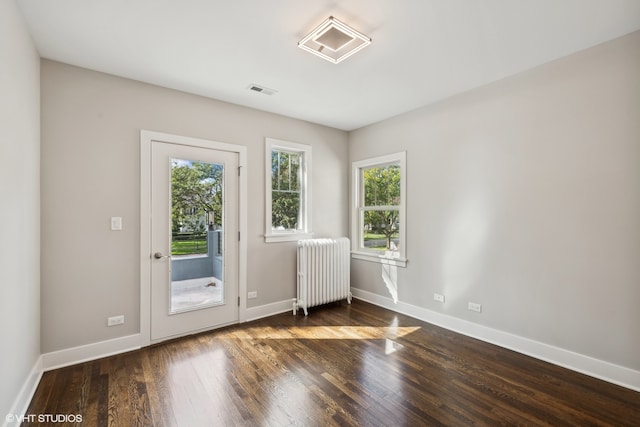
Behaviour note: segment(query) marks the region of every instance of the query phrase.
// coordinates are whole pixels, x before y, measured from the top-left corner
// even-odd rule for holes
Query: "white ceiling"
[[[352,130],[506,77],[558,58],[640,29],[640,1],[635,0],[202,0],[18,0],[41,57],[305,120],[345,130]],[[297,42],[331,14],[374,39],[371,45],[340,64],[332,64],[297,48]],[[252,83],[279,91],[271,96],[247,90]]]

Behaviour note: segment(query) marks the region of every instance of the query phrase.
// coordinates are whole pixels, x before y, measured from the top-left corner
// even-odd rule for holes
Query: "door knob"
[[[156,252],[154,255],[154,258],[157,259],[170,258],[170,255],[164,255],[160,252]]]

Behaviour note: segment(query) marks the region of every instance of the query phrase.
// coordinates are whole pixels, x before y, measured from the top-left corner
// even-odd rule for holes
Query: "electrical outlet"
[[[124,315],[118,315],[120,316],[109,317],[107,320],[107,326],[113,326],[117,325],[124,324],[125,320]]]
[[[468,310],[473,311],[480,313],[481,311],[481,304],[470,302],[468,304]]]
[[[437,301],[444,303],[445,299],[444,295],[436,293],[434,293],[433,298],[436,302]]]
[[[251,291],[253,292],[248,292],[248,299],[253,299],[257,298],[257,291]]]

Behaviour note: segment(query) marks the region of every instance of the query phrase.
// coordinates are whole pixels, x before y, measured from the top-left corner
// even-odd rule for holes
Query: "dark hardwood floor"
[[[309,316],[285,314],[172,341],[135,351],[45,373],[27,414],[81,414],[85,426],[228,426],[245,425],[268,426],[310,425],[369,426],[423,426],[513,425],[640,426],[640,393],[583,375],[356,300],[351,306],[341,303],[311,309]],[[37,422],[22,425],[43,425]]]

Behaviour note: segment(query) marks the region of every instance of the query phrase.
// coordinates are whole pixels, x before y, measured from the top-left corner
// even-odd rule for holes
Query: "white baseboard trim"
[[[289,299],[277,302],[254,307],[247,308],[246,313],[246,321],[250,321],[278,314],[289,311],[293,312],[293,303],[294,299]]]
[[[39,356],[33,366],[14,402],[8,414],[5,414],[2,427],[19,426],[23,418],[34,395],[43,373],[42,362],[42,356]]]
[[[41,366],[43,372],[105,357],[130,351],[140,349],[141,347],[141,338],[140,333],[108,340],[89,344],[62,350],[42,354],[41,359]],[[246,309],[247,317],[247,321],[255,320],[292,310],[293,299],[276,302]]]
[[[407,315],[437,326],[508,349],[560,366],[615,384],[640,392],[640,371],[634,370],[547,344],[495,329],[402,302],[394,303],[392,299],[375,294],[367,291],[351,287],[353,297],[396,312]]]
[[[130,351],[140,349],[141,338],[140,333],[108,340],[89,344],[62,350],[46,353],[42,355],[42,363],[43,371],[47,371],[105,357]]]

